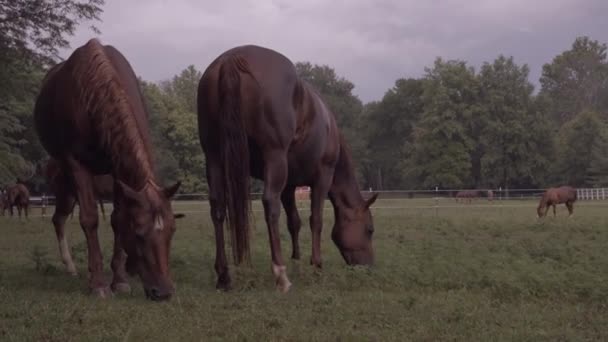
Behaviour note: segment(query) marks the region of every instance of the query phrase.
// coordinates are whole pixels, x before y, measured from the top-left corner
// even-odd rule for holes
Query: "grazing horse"
[[[7,206],[8,201],[6,197],[6,191],[4,190],[0,190],[0,215],[3,216],[5,215],[5,211],[8,205]]]
[[[494,194],[492,190],[487,190],[486,194],[487,196],[488,201],[492,202],[494,198]]]
[[[55,196],[55,211],[52,218],[52,222],[55,228],[60,254],[63,262],[70,274],[76,275],[77,271],[70,253],[67,240],[64,231],[64,227],[67,216],[66,209],[72,208],[68,210],[72,213],[77,202],[77,194],[74,182],[70,177],[69,173],[62,169],[60,164],[56,159],[51,158],[46,165],[45,172],[46,179],[51,191]],[[114,183],[111,175],[93,176],[93,185],[95,196],[98,200],[101,208],[102,214],[105,218],[105,211],[103,205],[102,199],[113,200],[113,189]]]
[[[538,219],[546,215],[551,205],[553,208],[554,218],[556,215],[556,205],[564,203],[568,209],[569,213],[568,217],[572,216],[574,208],[573,205],[577,198],[577,194],[576,189],[570,186],[561,186],[557,188],[550,188],[545,191],[542,196],[540,200],[539,204],[537,208]]]
[[[147,297],[154,300],[168,299],[175,292],[169,269],[169,255],[170,245],[175,228],[170,199],[178,190],[180,182],[168,188],[159,186],[154,173],[154,164],[148,124],[148,117],[135,74],[126,58],[114,47],[102,44],[96,39],[92,39],[72,53],[67,60],[53,67],[47,74],[36,102],[34,117],[36,129],[42,144],[51,157],[57,160],[73,182],[77,200],[80,206],[79,219],[87,240],[89,279],[89,287],[94,294],[104,298],[111,293],[103,276],[103,261],[97,232],[98,222],[94,185],[94,175],[112,174],[114,181],[114,208],[111,219],[114,236],[114,248],[111,266],[114,274],[110,289],[117,291],[130,291],[126,272],[139,275]],[[72,206],[57,207],[60,216],[68,216]]]
[[[456,195],[456,201],[462,200],[468,202],[466,203],[471,203],[472,199],[479,197],[479,191],[477,190],[461,190],[463,191],[458,191]]]
[[[279,219],[282,203],[287,216],[287,224],[292,240],[292,259],[300,259],[298,236],[301,224],[295,201],[295,191],[298,186],[311,186],[311,213],[312,249],[311,264],[321,268],[322,262],[320,249],[324,201],[328,195],[334,208],[335,220],[332,238],[347,264],[372,264],[374,259],[372,244],[373,222],[370,207],[377,197],[377,193],[365,201],[357,184],[350,151],[336,124],[334,115],[311,85],[298,77],[293,63],[280,53],[261,47],[249,45],[234,48],[220,55],[205,71],[199,83],[198,94],[198,120],[200,141],[206,158],[206,173],[210,194],[211,216],[215,231],[216,247],[215,269],[218,275],[217,288],[226,290],[230,288],[230,280],[224,247],[223,221],[227,218],[230,229],[235,263],[239,264],[249,257],[249,176],[265,181],[262,199],[270,242],[272,271],[279,291],[286,292],[292,286],[287,276],[279,239]]]
[[[22,210],[26,218],[28,217],[28,210],[30,198],[30,194],[29,191],[25,185],[21,183],[16,184],[11,186],[6,190],[5,201],[5,207],[8,207],[10,215],[13,216],[13,206],[17,206],[18,216],[21,217]]]

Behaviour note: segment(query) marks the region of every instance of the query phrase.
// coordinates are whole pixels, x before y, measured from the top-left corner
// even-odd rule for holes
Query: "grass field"
[[[66,274],[60,260],[50,218],[32,217],[27,221],[0,216],[0,341],[208,341],[222,340],[263,341],[283,340],[354,341],[420,341],[567,341],[608,340],[608,202],[579,202],[575,208],[575,217],[567,220],[565,207],[559,207],[558,217],[536,221],[534,201],[510,201],[504,205],[479,201],[472,206],[458,205],[453,201],[441,201],[437,210],[432,200],[378,200],[374,214],[376,231],[374,243],[378,263],[372,269],[346,267],[330,238],[333,219],[329,210],[326,214],[322,251],[324,269],[318,272],[307,264],[310,253],[310,232],[306,224],[301,231],[302,261],[288,261],[288,273],[294,285],[289,293],[283,295],[275,292],[270,268],[268,240],[262,213],[256,210],[252,268],[232,269],[234,291],[223,293],[215,291],[213,232],[205,203],[176,203],[176,211],[187,212],[187,217],[179,221],[173,244],[171,266],[178,292],[169,303],[147,302],[138,279],[131,279],[133,293],[101,301],[86,293],[86,253],[83,234],[76,219],[68,221],[68,235],[80,274],[77,279]],[[108,221],[101,221],[100,231],[108,277],[112,237]],[[282,223],[282,244],[284,256],[290,256],[289,233]],[[300,211],[304,222],[308,222],[306,209]]]

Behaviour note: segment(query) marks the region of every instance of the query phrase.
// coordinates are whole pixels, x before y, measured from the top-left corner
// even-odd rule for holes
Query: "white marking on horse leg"
[[[272,266],[272,270],[275,277],[275,283],[277,287],[277,288],[280,292],[284,293],[288,292],[292,284],[289,280],[286,273],[286,266],[282,265],[277,265],[273,263]]]
[[[155,219],[154,228],[154,230],[163,230],[164,228],[164,223],[163,218],[159,215],[157,215]]]
[[[64,235],[59,242],[59,246],[62,259],[63,262],[66,267],[68,272],[73,275],[77,275],[76,267],[75,266],[70,253],[68,244],[67,239]]]

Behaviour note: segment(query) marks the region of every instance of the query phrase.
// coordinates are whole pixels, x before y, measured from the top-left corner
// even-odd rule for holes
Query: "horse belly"
[[[288,153],[288,183],[297,186],[312,186],[320,166],[320,162],[323,154],[323,149],[314,145],[308,145],[292,146]]]

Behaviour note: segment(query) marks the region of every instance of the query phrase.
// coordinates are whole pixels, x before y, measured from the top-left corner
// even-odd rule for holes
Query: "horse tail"
[[[221,63],[219,71],[219,151],[223,176],[223,205],[227,210],[227,219],[231,237],[233,257],[235,264],[239,264],[250,257],[249,232],[249,215],[250,211],[249,184],[250,171],[248,138],[240,108],[240,71],[247,71],[243,62],[236,57],[228,57]]]

